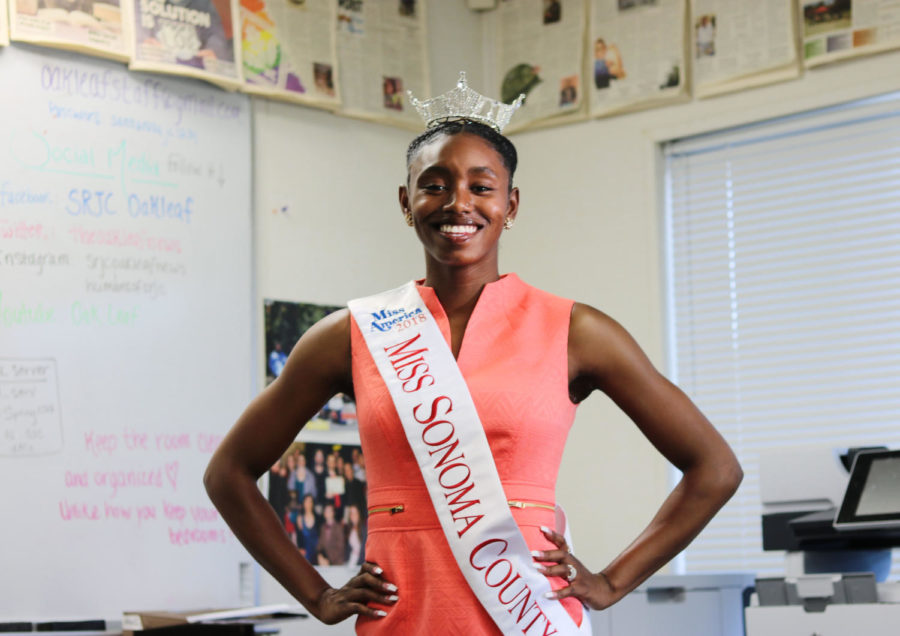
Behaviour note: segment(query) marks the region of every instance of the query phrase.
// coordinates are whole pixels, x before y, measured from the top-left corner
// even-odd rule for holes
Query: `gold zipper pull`
[[[555,506],[550,505],[536,502],[531,502],[511,500],[507,502],[510,507],[521,509],[536,507],[551,510],[555,510]]]
[[[387,506],[383,507],[371,508],[368,511],[369,514],[378,513],[389,513],[392,515],[404,511],[404,505],[398,504],[399,505]]]

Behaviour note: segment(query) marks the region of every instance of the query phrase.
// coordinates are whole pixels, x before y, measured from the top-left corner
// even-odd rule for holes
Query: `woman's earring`
[[[414,225],[414,221],[411,212],[407,211],[404,213],[404,217],[408,226],[413,227]]]
[[[509,230],[513,227],[514,223],[514,219],[511,217],[507,217],[504,221],[503,226],[505,230]]]

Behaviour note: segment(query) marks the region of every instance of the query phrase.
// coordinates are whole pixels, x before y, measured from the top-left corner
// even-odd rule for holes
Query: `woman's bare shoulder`
[[[623,326],[609,315],[589,305],[575,302],[570,321],[568,347],[570,387],[573,400],[579,401],[595,389],[607,391],[611,382],[623,377],[656,378],[656,371],[636,341]]]

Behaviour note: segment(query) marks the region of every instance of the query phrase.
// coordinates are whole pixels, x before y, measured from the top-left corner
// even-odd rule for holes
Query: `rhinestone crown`
[[[486,97],[468,87],[465,72],[460,72],[460,76],[455,88],[443,94],[427,100],[421,101],[415,98],[411,91],[407,91],[410,101],[424,120],[428,129],[447,121],[464,120],[475,121],[489,126],[500,133],[523,102],[526,96],[522,93],[513,103],[507,104]]]

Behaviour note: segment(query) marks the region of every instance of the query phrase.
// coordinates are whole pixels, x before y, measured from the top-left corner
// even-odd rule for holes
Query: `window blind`
[[[665,230],[667,271],[669,372],[734,447],[746,474],[739,492],[682,555],[681,563],[685,572],[741,570],[772,574],[784,571],[784,553],[762,552],[758,469],[760,453],[813,443],[844,447],[881,444],[900,449],[900,93],[665,144]]]

